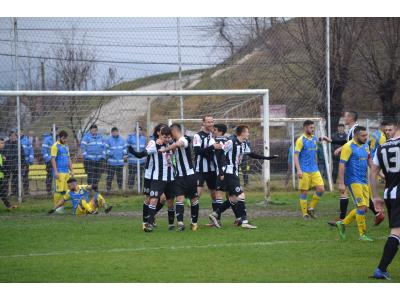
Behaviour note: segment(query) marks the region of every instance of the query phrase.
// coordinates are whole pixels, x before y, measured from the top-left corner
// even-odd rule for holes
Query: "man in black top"
[[[343,124],[339,124],[337,128],[337,132],[332,135],[332,139],[341,143],[346,143],[347,141],[347,134],[345,131],[345,125]],[[334,183],[336,184],[336,180],[337,180],[340,157],[334,154],[333,159],[333,163],[332,178]],[[336,151],[340,146],[336,144],[333,144],[332,151]]]
[[[18,144],[17,133],[12,130],[9,134],[9,141],[5,142],[5,146],[3,152],[5,158],[4,169],[5,173],[4,179],[4,183],[8,192],[8,184],[11,179],[11,195],[17,196],[18,184]],[[21,165],[22,163],[21,169],[24,168],[26,163],[23,149],[21,144]]]
[[[383,213],[383,204],[386,204],[389,220],[389,227],[392,229],[390,235],[386,242],[381,260],[373,275],[374,278],[379,279],[385,279],[390,280],[390,276],[386,269],[392,261],[396,254],[400,245],[400,122],[398,119],[395,124],[396,132],[387,142],[379,146],[373,159],[373,165],[370,174],[370,180],[373,196],[373,200],[376,210]],[[382,200],[378,193],[377,184],[377,176],[379,173],[381,169],[385,177],[385,181],[384,200]]]

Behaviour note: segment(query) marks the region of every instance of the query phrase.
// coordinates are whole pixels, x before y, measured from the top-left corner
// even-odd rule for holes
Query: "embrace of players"
[[[196,231],[198,227],[199,207],[199,197],[206,183],[210,193],[212,212],[209,217],[212,225],[220,229],[222,225],[221,214],[231,207],[236,217],[235,224],[248,229],[253,229],[257,227],[250,224],[247,217],[244,192],[240,184],[239,173],[239,168],[244,155],[257,159],[268,160],[278,156],[266,157],[252,152],[247,141],[249,137],[249,127],[245,125],[237,126],[235,134],[229,138],[224,137],[228,128],[223,124],[214,124],[213,116],[204,116],[201,131],[194,135],[193,140],[183,134],[181,125],[175,124],[168,126],[160,123],[154,130],[153,139],[148,144],[145,151],[138,152],[130,146],[127,150],[138,158],[147,157],[144,187],[146,198],[143,205],[143,231],[152,232],[156,226],[155,217],[158,211],[167,203],[169,228],[171,231],[175,228],[174,224],[175,214],[177,221],[177,230],[182,232],[185,228],[184,221],[184,199],[189,198],[191,207],[191,215],[190,226],[192,231]],[[194,151],[194,165],[192,160],[193,155]],[[192,141],[193,147],[189,147]],[[175,209],[173,203],[175,198]]]

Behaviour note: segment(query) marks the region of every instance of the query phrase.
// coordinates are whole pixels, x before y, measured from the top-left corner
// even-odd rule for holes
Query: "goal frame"
[[[256,96],[262,96],[263,102],[263,118],[262,120],[264,128],[269,128],[269,89],[232,89],[230,90],[144,90],[110,91],[46,91],[24,90],[0,90],[0,96],[5,97],[16,97],[17,126],[18,144],[18,202],[22,203],[22,191],[21,146],[21,110],[20,97],[53,97],[57,96],[72,97],[91,97],[95,96],[104,97],[144,96],[145,97],[157,96],[161,97],[176,96],[180,97],[189,96],[247,96],[251,95]],[[269,162],[265,160],[263,165],[264,179],[264,184],[268,193],[265,200],[268,201],[270,197],[270,185]],[[269,130],[264,130],[264,134],[263,138],[264,142],[264,155],[269,156],[270,149],[269,146]]]

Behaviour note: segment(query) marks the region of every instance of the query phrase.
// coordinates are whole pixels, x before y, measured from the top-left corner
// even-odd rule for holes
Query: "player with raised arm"
[[[240,184],[239,169],[244,155],[247,155],[252,158],[257,159],[268,160],[278,157],[276,156],[266,157],[252,152],[247,142],[249,135],[249,127],[246,125],[239,125],[236,129],[236,134],[231,137],[223,146],[227,161],[224,173],[224,182],[226,186],[226,189],[229,195],[229,199],[222,203],[223,204],[208,216],[216,228],[221,228],[218,218],[219,215],[232,206],[232,204],[236,206],[237,213],[241,220],[241,228],[253,229],[257,228],[256,226],[249,224],[245,204],[245,195]]]
[[[67,144],[68,134],[66,131],[63,130],[59,132],[57,143],[56,141],[51,148],[51,163],[53,170],[53,175],[55,179],[56,184],[55,191],[53,198],[54,204],[58,203],[61,200],[68,190],[67,182],[69,178],[74,176],[72,164],[70,157],[69,149]]]
[[[216,144],[212,134],[214,126],[214,120],[212,116],[203,116],[202,130],[193,136],[193,147],[195,154],[195,172],[197,179],[197,191],[200,198],[205,182],[206,183],[211,195],[212,205],[213,211],[214,211],[221,206],[222,202],[217,202],[215,197],[216,183],[217,178],[214,160],[214,150],[223,148],[221,144]]]
[[[338,177],[339,190],[342,194],[346,189],[348,189],[356,206],[344,219],[336,222],[340,238],[343,240],[346,238],[345,233],[345,227],[352,223],[356,219],[359,232],[359,239],[362,241],[374,241],[366,235],[366,215],[369,203],[370,193],[368,182],[368,166],[371,166],[372,161],[370,155],[369,147],[367,143],[368,138],[368,134],[365,127],[359,126],[354,131],[354,135],[353,139],[344,145],[341,152]]]
[[[197,224],[199,212],[199,206],[197,190],[197,182],[192,161],[192,152],[190,146],[190,138],[184,135],[180,124],[175,123],[170,126],[172,137],[175,143],[159,151],[163,153],[164,152],[174,151],[176,163],[175,170],[174,193],[176,197],[176,216],[178,223],[178,231],[183,231],[185,228],[183,221],[184,217],[184,202],[185,198],[190,199],[191,205],[191,230],[195,232],[198,228],[198,224]]]
[[[387,269],[394,258],[400,246],[400,120],[390,123],[393,128],[394,133],[387,142],[379,146],[374,156],[370,175],[370,179],[374,203],[377,210],[383,212],[383,204],[385,203],[387,208],[387,212],[389,220],[390,234],[386,242],[380,262],[373,275],[375,279],[385,279],[390,280],[390,276]],[[377,181],[377,176],[382,169],[385,179],[384,201],[378,194]]]
[[[112,206],[107,204],[105,200],[100,193],[97,192],[97,187],[92,185],[78,185],[76,178],[71,178],[67,180],[68,190],[61,200],[47,213],[51,214],[54,213],[57,209],[63,206],[66,201],[71,201],[73,209],[73,214],[78,215],[76,216],[91,214],[98,214],[98,208],[104,208],[104,212],[108,214],[112,210]],[[94,191],[94,195],[90,195],[90,191]]]
[[[315,128],[314,122],[310,120],[306,120],[303,124],[303,133],[296,141],[295,146],[294,161],[299,179],[300,200],[300,206],[302,213],[304,219],[315,218],[315,208],[320,199],[325,191],[324,184],[321,174],[318,168],[317,149],[317,138],[314,136]],[[308,204],[307,198],[308,190],[315,188],[315,190],[311,202]]]
[[[150,232],[154,231],[154,221],[157,210],[157,204],[164,193],[166,199],[173,199],[174,197],[173,189],[174,173],[174,168],[172,160],[172,152],[170,151],[163,152],[164,149],[168,147],[168,144],[171,138],[171,131],[169,127],[161,127],[159,136],[158,136],[157,140],[150,140],[144,152],[144,154],[148,156],[148,169],[150,173],[148,176],[151,180],[149,190],[148,218],[143,214],[143,219],[148,221],[144,225],[143,231]],[[139,153],[130,147],[129,151],[136,156],[140,158],[143,153]]]

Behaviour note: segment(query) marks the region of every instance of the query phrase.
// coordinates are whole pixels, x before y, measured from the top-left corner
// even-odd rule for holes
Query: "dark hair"
[[[245,129],[249,129],[250,128],[246,125],[242,124],[240,126],[239,124],[236,128],[236,135],[240,135]]]
[[[162,130],[161,129],[161,128],[166,127],[168,127],[168,125],[163,123],[160,123],[154,127],[153,134],[153,136],[156,140],[158,137],[158,131]]]
[[[344,127],[346,126],[342,123],[338,124],[338,127]]]
[[[61,140],[62,137],[66,137],[64,138],[68,137],[68,133],[64,130],[61,130],[58,135]]]
[[[97,125],[96,124],[92,124],[89,129],[89,130],[94,129],[98,129]]]
[[[1,136],[0,141],[3,141],[4,143],[4,137],[3,139]]]
[[[358,113],[355,111],[349,110],[351,111],[345,111],[350,114],[354,120],[355,121],[359,120],[358,119]]]
[[[361,132],[362,131],[366,131],[367,130],[366,127],[362,126],[357,126],[354,130],[354,134],[357,134]]]
[[[389,125],[389,122],[385,121],[382,121],[381,124],[381,126],[385,126]]]
[[[307,120],[303,122],[303,128],[309,126],[309,125],[313,125],[314,123],[314,122],[310,120]]]
[[[74,183],[78,181],[73,177],[72,177],[67,180],[67,184]]]
[[[181,125],[177,123],[173,123],[170,127],[170,129],[176,128],[180,131],[182,131],[182,126]]]
[[[204,115],[202,119],[203,123],[205,121],[207,117],[209,117],[213,118],[213,116],[209,115]]]
[[[111,132],[118,131],[118,128],[116,127],[112,127]]]
[[[163,135],[171,135],[171,130],[167,125],[166,127],[162,127],[160,131],[160,134]]]
[[[220,124],[215,124],[214,127],[220,132],[222,132],[223,136],[227,131],[227,126],[225,124],[219,123]]]

